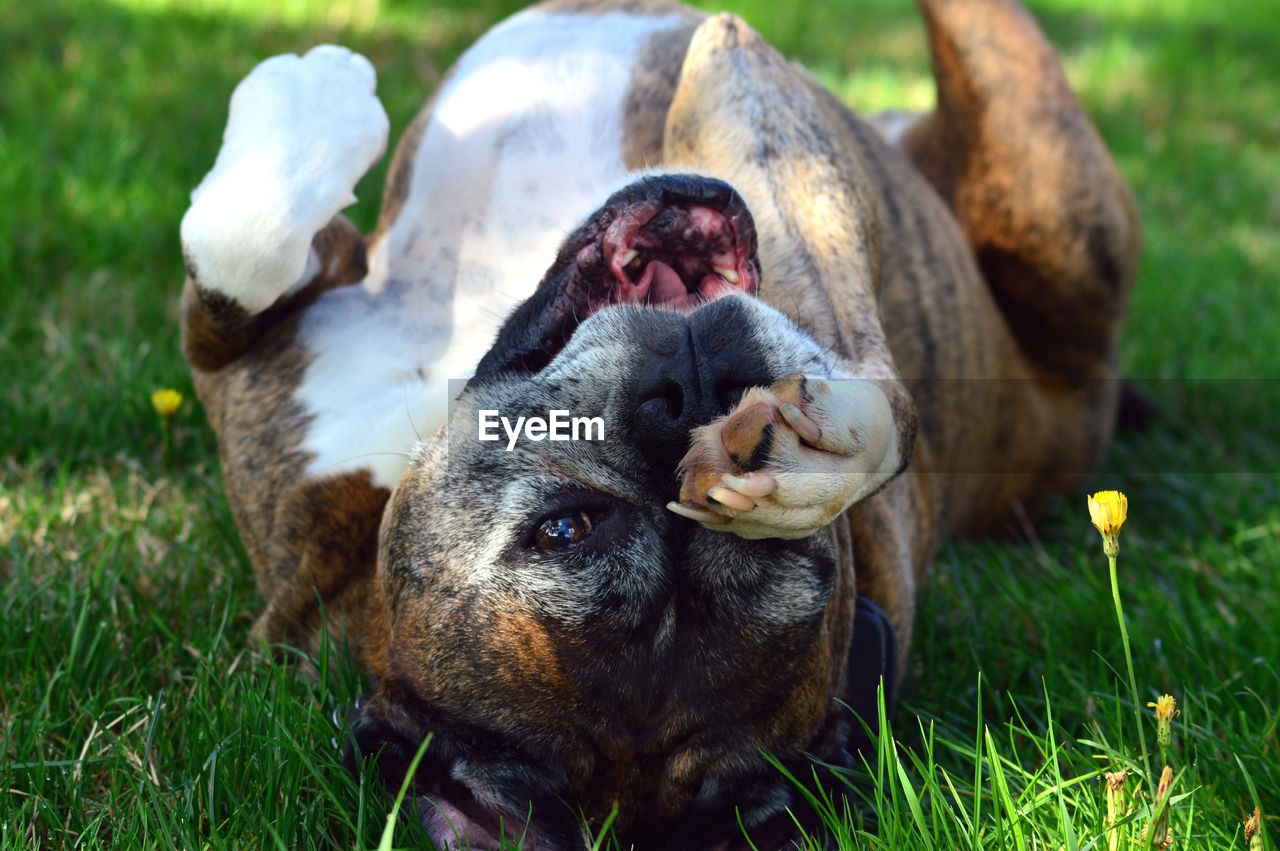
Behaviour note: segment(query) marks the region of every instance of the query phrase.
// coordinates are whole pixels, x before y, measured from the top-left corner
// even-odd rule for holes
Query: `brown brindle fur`
[[[682,61],[696,27],[692,21],[687,28],[675,33],[668,32],[655,34],[642,49],[624,109],[624,141],[623,162],[630,170],[637,170],[660,163],[662,159],[665,118],[675,92]]]
[[[862,366],[882,362],[888,375],[900,375],[920,415],[913,466],[880,494],[849,509],[860,587],[890,612],[905,644],[919,572],[944,529],[956,534],[990,531],[1010,521],[1012,505],[1040,493],[1077,487],[1099,459],[1110,437],[1118,396],[1115,345],[1136,263],[1137,229],[1132,196],[1067,86],[1051,49],[1027,14],[1012,2],[922,2],[930,26],[939,86],[939,111],[916,122],[903,142],[917,173],[864,124],[853,120],[818,83],[790,97],[752,104],[744,74],[765,73],[782,60],[737,20],[724,15],[700,27],[685,63],[681,86],[695,95],[686,106],[678,90],[668,117],[664,159],[709,165],[739,188],[756,214],[763,264],[781,258],[798,269],[764,269],[763,282],[818,279],[825,288],[790,288],[784,296],[760,292],[824,344]],[[741,156],[732,130],[744,124],[788,154],[775,169]],[[864,229],[853,234],[824,231],[830,207]],[[959,217],[967,244],[952,225]]]
[[[1027,358],[1046,373],[1074,381],[1113,377],[1113,350],[1124,291],[1136,273],[1139,225],[1129,189],[1074,97],[1053,49],[1041,38],[1032,38],[1037,26],[1025,10],[1013,4],[970,4],[950,0],[923,4],[933,54],[940,108],[909,131],[901,145],[955,214],[994,295]],[[1003,82],[1011,77],[1025,82],[1007,89]]]

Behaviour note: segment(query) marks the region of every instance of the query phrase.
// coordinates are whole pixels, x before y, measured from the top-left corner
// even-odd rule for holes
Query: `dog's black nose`
[[[721,298],[687,315],[671,312],[653,311],[642,333],[647,359],[636,366],[635,403],[630,432],[633,442],[657,466],[672,471],[690,446],[690,431],[728,412],[751,386],[767,386],[778,377],[771,375],[766,357],[751,332],[746,310],[737,298]]]

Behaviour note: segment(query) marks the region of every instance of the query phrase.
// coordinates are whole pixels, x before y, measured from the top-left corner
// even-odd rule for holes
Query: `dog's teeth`
[[[731,284],[737,284],[741,281],[738,273],[732,269],[713,265],[713,271]]]
[[[621,266],[625,267],[631,265],[639,255],[635,249],[628,249],[622,257]]]

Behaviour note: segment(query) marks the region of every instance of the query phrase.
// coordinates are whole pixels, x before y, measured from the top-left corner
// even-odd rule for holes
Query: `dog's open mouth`
[[[584,248],[579,263],[594,260],[594,252],[603,250],[615,282],[609,303],[636,303],[653,304],[684,311],[691,310],[702,302],[732,291],[754,292],[759,279],[753,262],[754,232],[745,243],[740,230],[751,227],[748,220],[707,206],[674,206],[656,200],[629,208],[610,225],[599,247],[592,245]]]
[[[729,292],[755,293],[760,279],[754,224],[742,198],[724,181],[693,175],[662,175],[644,178],[616,193],[582,226],[565,240],[555,262],[534,294],[508,320],[476,370],[476,380],[507,371],[537,372],[550,362],[587,318],[611,304],[636,304],[686,312]]]

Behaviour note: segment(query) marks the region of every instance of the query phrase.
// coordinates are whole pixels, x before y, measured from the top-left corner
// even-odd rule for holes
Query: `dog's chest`
[[[310,418],[303,446],[314,457],[308,471],[315,476],[369,469],[377,485],[392,486],[404,470],[406,452],[415,440],[434,431],[447,417],[450,382],[468,379],[507,315],[533,292],[566,234],[628,177],[622,158],[624,105],[645,45],[655,34],[682,24],[682,19],[616,13],[585,15],[529,10],[496,27],[462,57],[443,86],[412,161],[412,175],[399,212],[370,254],[370,273],[362,285],[329,292],[308,311],[299,337],[312,359],[295,397]]]

